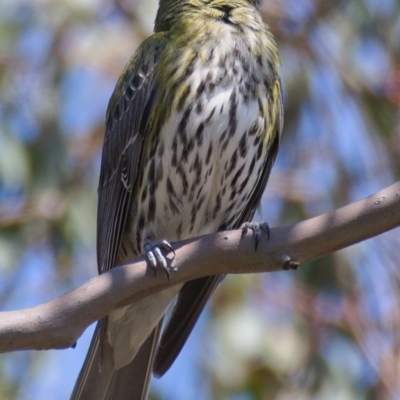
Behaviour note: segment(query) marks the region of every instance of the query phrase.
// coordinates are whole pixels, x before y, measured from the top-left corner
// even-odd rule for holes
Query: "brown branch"
[[[170,282],[161,270],[154,277],[154,272],[142,258],[92,279],[76,289],[50,302],[29,309],[0,313],[0,352],[5,352],[23,349],[40,349],[65,348],[73,345],[89,324],[107,315],[117,307],[131,303],[173,285],[204,276],[216,274],[269,272],[281,270],[322,256],[400,226],[400,182],[391,186],[367,198],[326,214],[287,227],[271,229],[270,240],[264,234],[261,238],[258,250],[254,252],[254,242],[250,234],[242,237],[239,230],[222,232],[175,243],[177,272],[171,273]]]

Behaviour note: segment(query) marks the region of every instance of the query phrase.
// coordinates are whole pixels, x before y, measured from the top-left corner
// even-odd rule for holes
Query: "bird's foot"
[[[145,239],[144,246],[144,254],[154,270],[154,274],[156,275],[157,266],[162,267],[166,274],[169,281],[170,277],[170,271],[176,271],[175,262],[175,252],[170,243],[166,240],[154,242],[149,239]],[[167,260],[167,258],[163,255],[162,250],[166,250],[173,253],[173,256],[172,260]]]
[[[270,236],[270,230],[267,222],[246,222],[242,224],[241,228],[242,232],[242,236],[246,234],[247,234],[248,230],[252,230],[254,239],[255,239],[255,250],[257,250],[259,242],[259,240],[262,231],[266,232],[267,234],[268,240]]]

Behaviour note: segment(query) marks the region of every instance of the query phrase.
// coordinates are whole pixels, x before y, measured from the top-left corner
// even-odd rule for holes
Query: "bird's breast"
[[[190,65],[188,73],[183,74],[179,61],[173,71],[182,78],[173,77],[169,92],[163,87],[157,108],[159,113],[168,115],[158,129],[150,134],[152,138],[143,157],[143,166],[134,198],[135,210],[130,226],[139,254],[146,236],[152,240],[163,239],[174,241],[235,227],[253,192],[266,160],[268,145],[266,138],[268,119],[268,88],[269,71],[259,60],[241,52],[236,45],[224,47],[209,47],[208,60],[202,54],[193,55],[193,59],[184,61]]]
[[[135,229],[138,238],[167,239],[173,241],[208,233],[233,226],[248,201],[264,163],[266,147],[261,134],[264,124],[263,118],[260,114],[258,101],[254,100],[245,102],[237,88],[228,86],[223,90],[219,90],[212,96],[199,98],[190,105],[185,106],[180,112],[173,112],[162,128],[157,141],[157,149],[147,161],[143,171],[143,182],[137,196],[138,204]]]

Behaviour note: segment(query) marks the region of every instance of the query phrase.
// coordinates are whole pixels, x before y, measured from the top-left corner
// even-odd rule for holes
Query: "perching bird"
[[[279,148],[283,118],[278,51],[274,40],[258,11],[263,0],[160,0],[153,36],[142,43],[122,73],[108,106],[99,188],[97,246],[99,274],[145,253],[151,264],[164,265],[160,247],[169,247],[163,240],[174,241],[228,229],[234,229],[251,220],[259,204]],[[220,281],[222,276],[210,276],[176,286],[126,307],[114,311],[97,326],[88,354],[72,395],[72,399],[142,400],[147,398],[151,372],[160,377],[168,370],[182,348],[208,299]],[[172,315],[160,337],[162,321],[167,308],[177,296],[177,301]]]

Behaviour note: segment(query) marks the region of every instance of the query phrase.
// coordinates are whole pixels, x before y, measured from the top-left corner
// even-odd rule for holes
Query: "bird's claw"
[[[154,270],[154,274],[156,275],[157,266],[160,266],[164,269],[169,281],[170,277],[170,271],[176,271],[175,262],[175,252],[171,245],[168,241],[164,240],[156,242],[146,239],[144,243],[144,253],[147,259]],[[168,266],[167,258],[163,255],[162,250],[166,250],[173,253],[173,257]]]
[[[270,236],[270,230],[267,222],[263,221],[265,222],[246,222],[242,224],[241,228],[242,232],[242,236],[246,234],[247,234],[248,230],[252,230],[254,239],[255,239],[255,250],[257,250],[259,242],[259,240],[262,231],[266,232],[269,240]]]

